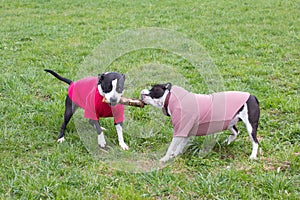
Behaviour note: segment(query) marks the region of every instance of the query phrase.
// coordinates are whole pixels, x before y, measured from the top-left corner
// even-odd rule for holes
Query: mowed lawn
[[[34,1],[14,1],[2,0],[0,4],[0,131],[0,199],[300,199],[300,104],[299,97],[300,73],[300,2],[296,0],[287,1],[275,0],[223,1],[193,0],[141,1],[126,1],[122,0],[106,1],[95,0],[87,1],[68,0]],[[251,143],[243,125],[238,139],[228,146],[224,141],[229,135],[229,131],[219,135],[216,145],[206,157],[199,156],[203,138],[194,140],[192,146],[181,156],[163,168],[157,170],[135,173],[110,167],[107,163],[97,159],[89,153],[79,136],[73,119],[67,130],[65,143],[60,144],[56,142],[63,116],[65,98],[67,86],[42,70],[46,68],[52,69],[73,80],[81,75],[78,71],[82,70],[83,64],[96,48],[104,42],[128,30],[152,27],[175,31],[194,41],[205,49],[222,76],[225,90],[238,90],[251,92],[259,98],[261,109],[261,119],[257,137],[261,143],[257,161],[250,160]],[[195,72],[195,67],[183,57],[158,49],[140,49],[119,57],[111,64],[111,68],[126,74],[132,69],[152,64],[173,66],[187,81],[192,90],[204,93],[208,91],[200,74]],[[138,138],[124,132],[125,141],[130,147],[129,152],[137,152],[149,149],[155,152],[161,143],[168,144],[172,136],[170,124],[166,124],[166,128],[162,132],[145,139]],[[118,149],[117,138],[113,125],[108,124],[109,129],[106,135],[113,148]],[[145,118],[139,116],[145,114],[133,109],[134,120],[130,122],[142,125],[148,123],[152,116]],[[135,86],[137,92],[152,83],[137,84],[132,83],[127,85],[127,90]],[[146,70],[141,80],[149,78]],[[153,73],[153,81],[161,80]]]

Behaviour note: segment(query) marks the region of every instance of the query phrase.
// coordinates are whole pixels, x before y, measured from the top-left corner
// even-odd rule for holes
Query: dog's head
[[[124,91],[124,89],[125,75],[119,73],[113,72],[106,72],[108,73],[99,74],[98,77],[98,90],[101,96],[103,96],[106,100],[111,106],[114,106],[119,102]]]
[[[167,83],[165,84],[157,84],[153,86],[150,90],[145,89],[141,91],[141,98],[144,103],[147,104],[154,106],[158,108],[163,108],[165,100],[167,95],[170,91],[172,86],[171,83]]]

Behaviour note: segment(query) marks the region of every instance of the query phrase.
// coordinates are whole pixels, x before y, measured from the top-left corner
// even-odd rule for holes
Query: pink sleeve
[[[114,118],[114,122],[115,124],[123,122],[125,118],[124,115],[124,105],[118,104],[115,106],[111,106],[112,113]]]
[[[172,122],[174,130],[173,136],[178,137],[186,137],[190,136],[190,133],[193,128],[195,120],[196,119],[192,119],[191,116],[188,116],[182,113],[175,113],[174,112],[175,116],[174,118],[172,114]]]
[[[97,114],[95,106],[95,97],[94,93],[92,93],[86,97],[86,100],[84,110],[84,117],[90,119],[95,120],[99,120],[99,116],[97,116]]]
[[[84,111],[84,117],[88,119],[95,120],[99,120],[99,119],[94,112],[92,112],[87,109]]]

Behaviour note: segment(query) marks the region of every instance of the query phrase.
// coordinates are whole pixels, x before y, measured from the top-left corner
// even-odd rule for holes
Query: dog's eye
[[[112,89],[112,84],[110,84],[102,86],[102,89],[104,93],[109,93]]]
[[[165,91],[160,88],[153,88],[155,89],[151,89],[150,92],[150,96],[153,98],[161,98],[163,96],[164,92]]]
[[[116,90],[118,93],[122,93],[124,89],[125,88],[120,85],[119,84],[116,88]]]

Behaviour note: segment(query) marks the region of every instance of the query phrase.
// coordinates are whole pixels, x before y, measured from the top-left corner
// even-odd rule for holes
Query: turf
[[[119,1],[56,1],[10,1],[2,0],[0,6],[0,113],[0,199],[299,199],[300,189],[300,104],[299,100],[300,70],[299,65],[300,53],[300,2],[294,0],[288,1],[272,0],[260,1],[256,0],[242,1]],[[225,89],[248,91],[257,96],[261,106],[261,118],[259,132],[260,150],[257,161],[250,161],[251,145],[244,128],[237,140],[228,146],[223,142],[228,136],[227,132],[218,136],[218,140],[213,150],[204,158],[199,156],[204,138],[194,140],[192,145],[184,154],[163,168],[148,172],[135,173],[113,168],[102,160],[97,159],[87,151],[86,146],[76,128],[76,120],[69,125],[65,144],[57,144],[56,140],[62,119],[66,86],[49,75],[43,72],[43,68],[50,68],[71,79],[83,74],[78,73],[100,45],[129,30],[149,27],[162,28],[177,32],[201,45],[210,56],[222,77]],[[195,66],[183,57],[161,49],[140,49],[121,56],[114,60],[109,67],[129,75],[134,68],[154,66],[169,66],[183,76],[192,91],[209,92],[204,83],[204,77],[195,70]],[[125,142],[131,146],[128,154],[138,152],[157,151],[171,140],[172,131],[169,122],[159,132],[143,138],[124,132]],[[130,116],[134,122],[142,127],[150,123],[154,116],[162,116],[159,110],[148,110],[151,114],[135,109],[130,109]],[[137,89],[132,94],[137,95],[139,90],[152,83],[145,72],[138,82],[130,82],[130,74],[127,79],[127,89]],[[107,139],[113,149],[119,149],[111,120],[103,123],[109,128]],[[161,76],[155,77],[157,70],[150,75],[156,80]],[[75,118],[83,118],[80,114]],[[151,131],[146,128],[144,132]]]

